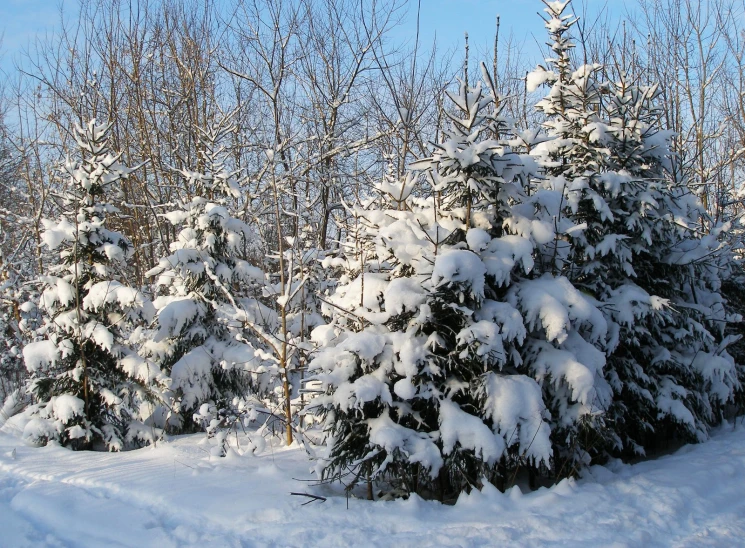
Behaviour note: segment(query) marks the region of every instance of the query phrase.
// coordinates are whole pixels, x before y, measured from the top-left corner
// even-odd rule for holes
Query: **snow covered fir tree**
[[[178,172],[188,183],[193,196],[163,217],[180,229],[168,255],[146,274],[155,277],[156,289],[164,294],[156,298],[157,328],[153,338],[144,345],[143,352],[168,374],[171,382],[165,410],[164,426],[175,432],[194,432],[204,424],[213,426],[237,414],[251,414],[253,396],[271,391],[277,374],[277,361],[267,348],[271,323],[277,319],[256,299],[262,296],[264,273],[241,258],[244,245],[256,236],[248,225],[233,215],[240,195],[238,172],[228,168],[222,140],[234,130],[226,117],[200,133],[200,171],[182,169]]]
[[[378,187],[389,207],[377,210],[374,198],[354,212],[363,226],[344,256],[330,263],[344,267],[345,277],[330,299],[331,323],[312,333],[321,347],[310,368],[326,393],[311,403],[324,420],[326,452],[319,460],[323,478],[342,478],[347,483],[375,479],[388,480],[404,493],[419,492],[444,499],[488,481],[503,487],[519,468],[539,473],[554,468],[568,450],[566,431],[580,428],[609,403],[610,390],[602,375],[604,356],[592,343],[602,343],[606,324],[600,311],[564,278],[533,271],[535,246],[553,239],[552,223],[534,215],[538,208],[523,208],[533,173],[508,144],[512,130],[500,112],[501,100],[484,68],[485,85],[469,88],[461,81],[458,94],[450,95],[455,111],[448,114],[450,126],[429,160],[417,162],[418,171],[397,184],[388,181]],[[547,406],[542,393],[553,396]]]
[[[22,353],[23,348],[28,342],[33,342],[35,331],[39,318],[35,302],[38,298],[32,287],[19,287],[18,281],[19,274],[9,269],[6,273],[7,278],[0,283],[0,333],[2,333],[4,345],[0,350],[0,398],[4,399],[24,385],[26,369]]]
[[[154,400],[159,371],[143,361],[128,345],[128,337],[137,326],[151,321],[154,311],[151,302],[138,290],[119,282],[121,269],[133,250],[125,236],[106,227],[107,217],[117,209],[104,201],[106,189],[122,182],[133,170],[120,163],[118,155],[112,153],[108,141],[111,124],[98,125],[95,119],[81,127],[76,125],[74,133],[80,152],[80,159],[67,158],[59,167],[58,177],[63,186],[61,197],[61,218],[57,221],[45,220],[44,243],[58,254],[59,262],[49,268],[49,274],[42,277],[43,288],[39,305],[43,318],[41,333],[45,339],[27,344],[23,351],[26,366],[31,375],[28,389],[35,399],[23,437],[38,442],[56,441],[76,449],[100,447],[115,450],[152,441],[154,432],[139,421],[146,409],[140,409]]]
[[[544,125],[550,138],[533,150],[546,176],[546,184],[563,190],[562,208],[558,213],[578,227],[546,253],[554,262],[551,267],[565,273],[583,291],[599,301],[610,327],[605,375],[616,394],[606,416],[606,437],[592,438],[585,450],[601,457],[607,450],[614,454],[641,454],[672,436],[688,439],[706,439],[709,426],[717,424],[739,385],[733,360],[727,353],[722,331],[727,315],[719,291],[718,258],[727,252],[715,235],[700,236],[701,204],[675,174],[675,159],[670,147],[671,133],[659,129],[660,114],[655,105],[659,87],[631,84],[623,66],[617,67],[617,81],[602,81],[610,71],[598,64],[575,67],[570,55],[574,45],[569,33],[577,18],[566,14],[569,2],[546,3],[547,25],[553,57],[548,59],[548,68],[540,67],[527,77],[531,84],[545,82],[551,87],[547,96],[535,106],[548,118]]]
[[[614,94],[608,104],[609,125],[605,145],[609,151],[604,179],[606,192],[611,189],[607,202],[615,218],[605,232],[623,237],[593,277],[592,268],[586,268],[585,277],[597,279],[606,286],[598,290],[619,330],[617,346],[610,358],[610,375],[618,374],[615,410],[622,410],[615,418],[617,435],[635,431],[637,438],[623,441],[625,450],[639,452],[641,447],[655,448],[660,441],[674,437],[691,440],[706,439],[710,427],[721,422],[725,406],[732,403],[735,393],[740,387],[734,362],[726,348],[733,339],[724,337],[728,315],[726,303],[720,294],[722,263],[730,257],[728,246],[718,235],[720,227],[702,236],[700,231],[701,203],[678,178],[673,177],[674,157],[669,148],[670,133],[657,129],[660,112],[652,105],[658,92],[656,87],[631,86],[622,78],[613,86]],[[608,183],[615,177],[620,189]],[[655,242],[666,242],[665,248],[658,246]]]

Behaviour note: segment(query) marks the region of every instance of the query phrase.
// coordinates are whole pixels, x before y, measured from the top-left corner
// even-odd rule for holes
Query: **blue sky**
[[[468,31],[470,48],[472,57],[480,52],[492,52],[495,29],[496,16],[500,14],[500,41],[504,41],[511,31],[517,42],[523,44],[527,53],[537,54],[536,36],[541,44],[545,41],[543,24],[537,13],[544,5],[537,0],[422,0],[420,22],[420,37],[423,44],[429,44],[436,36],[439,46],[443,49],[456,48],[460,58],[464,42],[464,33]],[[415,29],[417,5],[415,0],[411,4],[403,29]]]
[[[480,61],[483,55],[492,56],[496,16],[500,14],[500,44],[504,45],[511,33],[515,45],[520,46],[524,61],[534,64],[543,60],[541,52],[547,39],[544,26],[538,12],[543,14],[544,4],[539,0],[421,0],[420,37],[425,44],[431,43],[435,36],[441,49],[456,49],[456,58],[461,59],[464,42],[464,32],[468,31],[471,57],[473,61]],[[626,6],[635,4],[634,0],[585,0],[588,21],[594,20],[598,12],[604,9],[614,18],[619,20],[626,12]],[[415,29],[417,0],[412,0],[402,31]],[[582,0],[574,0],[573,7],[578,14],[583,6]]]
[[[13,68],[13,59],[38,35],[53,31],[58,26],[60,3],[56,0],[1,0],[0,5],[0,35],[2,35],[2,46],[0,50],[0,68],[7,72]]]
[[[492,51],[496,14],[501,16],[501,37],[505,40],[511,31],[516,43],[522,46],[525,61],[532,64],[540,60],[539,47],[546,41],[543,26],[537,12],[542,11],[543,5],[539,0],[421,0],[420,40],[424,44],[430,44],[436,35],[440,51],[456,51],[459,58],[462,54],[463,34],[468,30],[472,58],[475,62],[483,53]],[[0,0],[0,31],[4,35],[0,52],[0,68],[10,74],[13,70],[13,60],[36,36],[53,31],[59,26],[60,0]],[[417,0],[410,0],[410,5],[403,24],[396,32],[395,38],[409,39],[413,42],[415,30]],[[591,12],[608,5],[617,15],[622,13],[625,0],[585,0]],[[70,7],[75,6],[75,0],[67,0]],[[580,10],[580,3],[575,0],[575,9]]]

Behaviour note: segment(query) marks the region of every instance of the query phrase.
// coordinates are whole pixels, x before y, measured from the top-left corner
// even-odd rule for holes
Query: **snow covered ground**
[[[745,544],[745,426],[723,428],[706,444],[685,447],[674,454],[640,464],[593,468],[588,477],[579,481],[565,481],[552,488],[524,494],[516,488],[503,494],[492,488],[461,497],[455,506],[445,506],[415,497],[405,501],[375,502],[352,498],[348,501],[330,487],[316,487],[298,480],[310,478],[308,462],[301,448],[268,448],[259,456],[209,457],[200,435],[186,436],[142,450],[124,453],[73,452],[59,447],[30,448],[21,442],[11,421],[0,430],[0,546],[161,546],[560,546],[735,546]],[[302,506],[308,499],[289,495],[300,490],[330,497],[325,501]]]

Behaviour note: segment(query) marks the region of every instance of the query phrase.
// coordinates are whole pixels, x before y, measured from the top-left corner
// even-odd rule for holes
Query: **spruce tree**
[[[733,364],[716,333],[725,318],[717,278],[710,259],[721,248],[715,237],[700,238],[695,227],[700,208],[686,187],[670,178],[669,132],[659,130],[658,114],[654,106],[658,88],[630,85],[622,71],[617,82],[601,82],[604,72],[598,64],[574,68],[570,54],[573,45],[569,32],[576,19],[565,13],[568,3],[547,3],[547,26],[555,58],[548,59],[549,69],[541,67],[528,77],[533,84],[548,82],[551,92],[536,106],[545,116],[549,140],[536,148],[549,186],[562,189],[561,205],[555,212],[571,226],[561,244],[562,254],[549,246],[545,255],[556,259],[551,264],[569,276],[573,283],[600,302],[610,329],[606,376],[615,393],[601,437],[584,438],[585,450],[602,457],[606,450],[620,454],[641,453],[657,439],[674,435],[692,440],[705,438],[708,426],[718,421],[717,410],[730,399],[737,383]]]
[[[200,137],[200,168],[197,172],[184,168],[178,171],[194,196],[163,216],[180,229],[168,255],[146,274],[156,277],[156,286],[163,294],[154,300],[157,311],[157,329],[152,341],[146,345],[145,351],[170,377],[170,415],[166,423],[176,431],[195,431],[204,423],[218,422],[238,411],[233,405],[247,412],[243,396],[269,392],[277,372],[276,359],[262,347],[274,317],[258,300],[265,282],[263,272],[242,258],[244,246],[255,237],[253,230],[235,214],[240,194],[238,171],[229,170],[222,141],[233,129],[226,118],[203,130]]]
[[[29,287],[23,287],[20,276],[5,264],[5,268],[3,275],[7,279],[0,281],[0,332],[4,341],[0,344],[0,402],[24,384],[27,377],[27,373],[22,354],[22,349],[27,342],[33,341],[33,333],[38,319],[35,313],[37,308],[28,301],[33,298]],[[0,263],[4,263],[4,257],[0,256]],[[3,234],[0,228],[0,236]]]
[[[532,91],[540,85],[547,85],[550,91],[535,107],[543,116],[544,136],[538,137],[530,152],[540,166],[540,176],[533,179],[529,203],[534,207],[536,220],[544,224],[546,235],[537,240],[539,271],[546,272],[574,287],[578,278],[575,274],[578,256],[584,257],[586,250],[597,244],[598,227],[612,214],[596,188],[605,152],[593,143],[593,133],[602,103],[603,84],[599,79],[600,65],[590,64],[575,67],[571,57],[574,46],[569,33],[577,18],[567,13],[568,2],[544,2],[551,54],[545,67],[541,66],[527,76],[527,90]],[[560,347],[568,347],[598,378],[593,384],[593,394],[567,392],[566,381],[544,373],[546,363],[557,363],[561,358],[540,340],[528,346],[529,360],[536,365],[536,373],[543,381],[544,397],[554,418],[552,424],[557,476],[573,475],[604,447],[611,433],[604,417],[612,396],[610,388],[603,378],[608,321],[600,314],[581,329],[567,332]],[[596,295],[579,284],[584,300],[594,311],[601,304]],[[558,287],[554,294],[562,294]]]
[[[552,56],[546,59],[547,67],[540,66],[527,76],[528,91],[532,91],[542,84],[549,87],[549,93],[534,106],[544,117],[543,126],[549,138],[534,148],[533,154],[539,159],[545,179],[543,183],[544,188],[560,191],[560,203],[548,209],[555,222],[557,236],[545,249],[543,255],[544,269],[569,275],[573,280],[578,256],[585,257],[587,248],[598,245],[603,232],[597,228],[612,215],[603,198],[597,191],[599,175],[606,151],[596,145],[594,135],[598,121],[603,83],[599,81],[601,66],[594,63],[575,67],[571,57],[575,45],[569,33],[578,20],[574,16],[566,13],[571,0],[564,2],[544,2],[547,15],[546,24]]]
[[[119,162],[120,155],[113,154],[109,147],[110,124],[99,125],[92,119],[85,127],[75,126],[74,134],[81,153],[79,161],[69,157],[59,167],[59,178],[63,186],[61,220],[44,220],[43,242],[51,249],[59,252],[59,263],[49,267],[49,274],[41,278],[43,285],[39,307],[43,315],[43,340],[28,344],[23,351],[26,365],[31,375],[29,389],[36,402],[30,412],[32,419],[26,426],[24,436],[38,443],[53,440],[75,449],[104,447],[110,450],[116,450],[152,440],[153,430],[144,428],[138,419],[148,411],[140,407],[154,399],[153,386],[160,372],[139,358],[128,344],[128,337],[136,325],[149,322],[154,312],[152,305],[141,292],[122,283],[120,272],[133,250],[128,240],[119,233],[106,228],[107,217],[118,210],[104,201],[106,189],[126,179],[133,170]]]
[[[702,212],[700,203],[684,184],[671,176],[670,132],[658,129],[660,113],[655,104],[658,94],[657,86],[633,86],[622,73],[607,104],[607,126],[598,140],[608,149],[603,189],[614,215],[613,221],[606,223],[606,232],[617,241],[594,268],[588,261],[587,273],[596,271],[594,288],[608,304],[608,314],[619,329],[615,350],[608,361],[617,394],[613,412],[626,454],[644,452],[644,447],[655,447],[660,439],[674,437],[694,441],[708,438],[708,429],[721,421],[724,405],[731,401],[739,384],[734,363],[726,348],[728,343],[723,336],[727,321],[717,260],[726,250],[716,233],[702,234],[697,220]]]
[[[388,478],[403,491],[443,497],[480,485],[483,477],[502,487],[518,467],[534,470],[554,465],[553,443],[540,384],[553,383],[564,392],[561,423],[578,421],[602,386],[602,355],[581,337],[593,323],[596,336],[604,335],[602,314],[563,278],[533,274],[535,242],[533,230],[545,237],[546,223],[534,217],[533,205],[523,210],[530,171],[507,143],[513,134],[499,110],[501,101],[484,70],[486,85],[469,88],[461,82],[458,94],[448,94],[454,105],[443,141],[435,146],[432,158],[418,162],[402,182],[386,181],[379,186],[385,207],[378,209],[374,198],[353,211],[360,224],[344,256],[327,262],[345,267],[346,274],[329,300],[330,324],[312,332],[319,349],[310,367],[325,393],[310,404],[322,415],[327,453],[320,455],[319,470],[323,478],[374,479]]]

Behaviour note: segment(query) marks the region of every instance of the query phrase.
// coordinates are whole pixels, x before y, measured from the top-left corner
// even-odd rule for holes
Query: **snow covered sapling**
[[[43,284],[39,307],[44,317],[45,339],[28,344],[23,351],[26,366],[31,374],[29,388],[37,403],[28,411],[31,418],[24,431],[24,437],[39,442],[54,440],[76,449],[103,446],[110,450],[119,450],[138,443],[152,441],[153,431],[143,427],[139,421],[142,405],[153,398],[151,387],[160,374],[158,370],[145,362],[128,346],[128,336],[138,323],[151,321],[154,311],[153,306],[140,291],[129,287],[118,280],[118,270],[132,253],[131,245],[121,234],[106,228],[107,216],[118,210],[104,201],[106,188],[123,180],[133,171],[119,162],[119,156],[111,153],[108,142],[111,124],[99,125],[92,119],[85,127],[75,126],[74,135],[82,153],[79,161],[69,158],[59,166],[59,178],[65,186],[61,199],[62,215],[59,221],[44,220],[43,242],[51,249],[58,250],[59,264],[49,266],[49,275],[40,278]]]
[[[185,168],[178,171],[192,190],[193,198],[163,216],[181,230],[171,246],[171,254],[146,274],[156,277],[156,284],[165,294],[155,300],[158,325],[156,335],[144,349],[170,376],[172,405],[168,426],[181,431],[192,431],[200,427],[210,409],[214,410],[216,421],[221,416],[232,416],[241,405],[240,398],[249,393],[266,393],[271,387],[277,373],[277,360],[264,348],[271,347],[265,324],[272,321],[271,313],[256,300],[264,286],[264,273],[241,258],[244,243],[255,236],[250,227],[234,215],[233,210],[240,195],[238,173],[229,169],[221,142],[233,129],[226,118],[203,132],[200,138],[202,169],[196,172]],[[236,410],[228,410],[235,403]]]
[[[548,16],[545,20],[552,56],[546,59],[547,67],[539,66],[527,76],[527,91],[532,91],[542,84],[549,85],[550,91],[534,108],[545,117],[543,125],[550,138],[543,141],[531,151],[541,164],[545,178],[542,186],[560,193],[560,204],[545,204],[555,223],[556,237],[542,252],[543,269],[559,274],[571,274],[577,256],[584,256],[586,247],[597,244],[593,237],[596,233],[594,225],[610,215],[606,204],[596,190],[604,151],[594,143],[593,133],[596,129],[603,85],[599,80],[601,65],[589,64],[574,68],[571,56],[574,45],[569,32],[578,19],[565,13],[571,1],[544,2]]]
[[[304,215],[300,215],[294,220],[296,236],[286,238],[286,244],[283,248],[283,262],[276,261],[275,265],[284,269],[284,277],[274,269],[271,278],[273,283],[267,285],[266,294],[276,302],[279,327],[276,345],[279,357],[284,356],[285,372],[282,378],[284,418],[291,427],[296,422],[297,412],[304,407],[306,400],[305,392],[299,390],[304,378],[309,354],[313,347],[310,338],[311,331],[316,327],[325,323],[320,313],[320,298],[326,291],[326,287],[333,283],[333,275],[321,265],[326,253],[315,246],[317,238],[313,228]],[[295,434],[290,429],[286,429],[286,442],[291,443]],[[302,210],[307,211],[312,207],[307,202]]]

